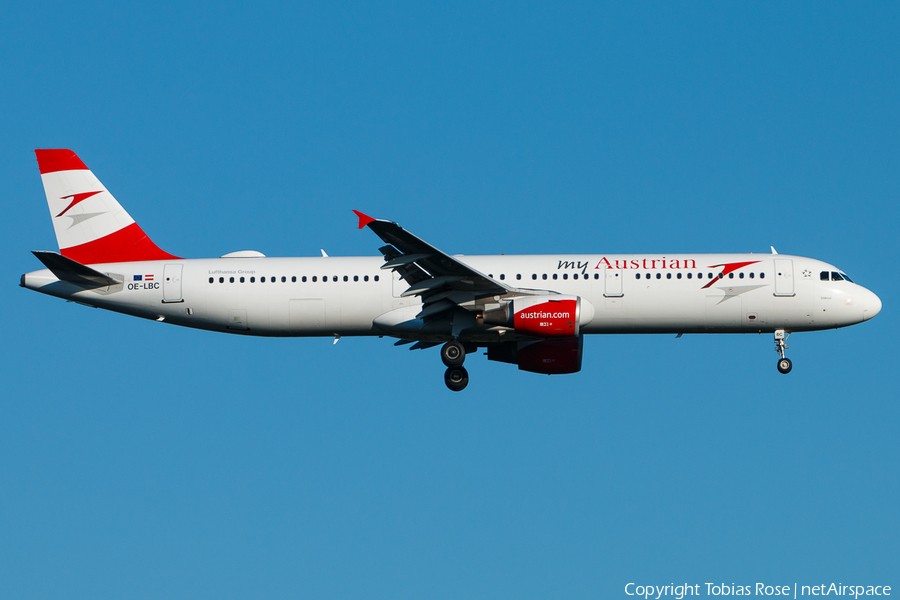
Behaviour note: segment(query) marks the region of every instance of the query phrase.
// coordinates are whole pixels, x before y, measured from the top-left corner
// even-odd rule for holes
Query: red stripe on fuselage
[[[39,169],[41,174],[51,173],[59,171],[78,170],[89,170],[75,153],[68,149],[36,149],[35,152],[39,165]]]
[[[143,261],[178,259],[180,258],[165,252],[155,245],[135,222],[128,226],[102,238],[83,244],[59,250],[62,255],[83,264]]]

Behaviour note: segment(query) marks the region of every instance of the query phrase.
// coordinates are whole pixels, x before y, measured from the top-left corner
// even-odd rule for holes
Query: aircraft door
[[[775,271],[775,296],[795,296],[794,287],[792,259],[774,259]]]
[[[610,298],[613,297],[623,297],[623,275],[621,269],[615,269],[605,268],[604,271],[605,282],[604,286],[604,297]]]
[[[174,303],[183,302],[182,293],[182,276],[183,264],[166,264],[164,268],[163,289],[163,303]]]

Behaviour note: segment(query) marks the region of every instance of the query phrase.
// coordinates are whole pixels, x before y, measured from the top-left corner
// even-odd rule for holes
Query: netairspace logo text
[[[625,586],[625,593],[629,596],[636,596],[648,599],[660,600],[664,597],[671,597],[678,600],[693,596],[701,596],[701,589],[708,596],[772,596],[784,598],[796,598],[806,596],[840,596],[853,598],[891,595],[891,587],[883,585],[845,585],[841,583],[810,585],[772,585],[761,583],[746,585],[706,583],[702,584],[671,584],[662,586],[650,585],[642,585],[631,582]]]

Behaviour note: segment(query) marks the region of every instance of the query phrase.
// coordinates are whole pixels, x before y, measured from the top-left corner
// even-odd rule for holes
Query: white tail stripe
[[[58,243],[61,250],[70,247],[84,244],[107,236],[128,226],[134,221],[89,169],[88,170],[62,171],[41,175]],[[81,195],[80,201],[74,202]]]

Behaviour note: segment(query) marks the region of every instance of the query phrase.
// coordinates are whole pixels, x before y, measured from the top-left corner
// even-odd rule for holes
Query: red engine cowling
[[[593,312],[588,303],[578,296],[563,295],[518,296],[509,303],[499,308],[487,311],[483,315],[483,323],[490,325],[500,325],[512,328],[518,333],[550,338],[578,336],[581,322],[589,322],[593,317]]]
[[[488,347],[488,359],[517,365],[520,370],[544,374],[569,374],[581,371],[582,361],[583,336],[551,339],[533,342],[507,342]]]

